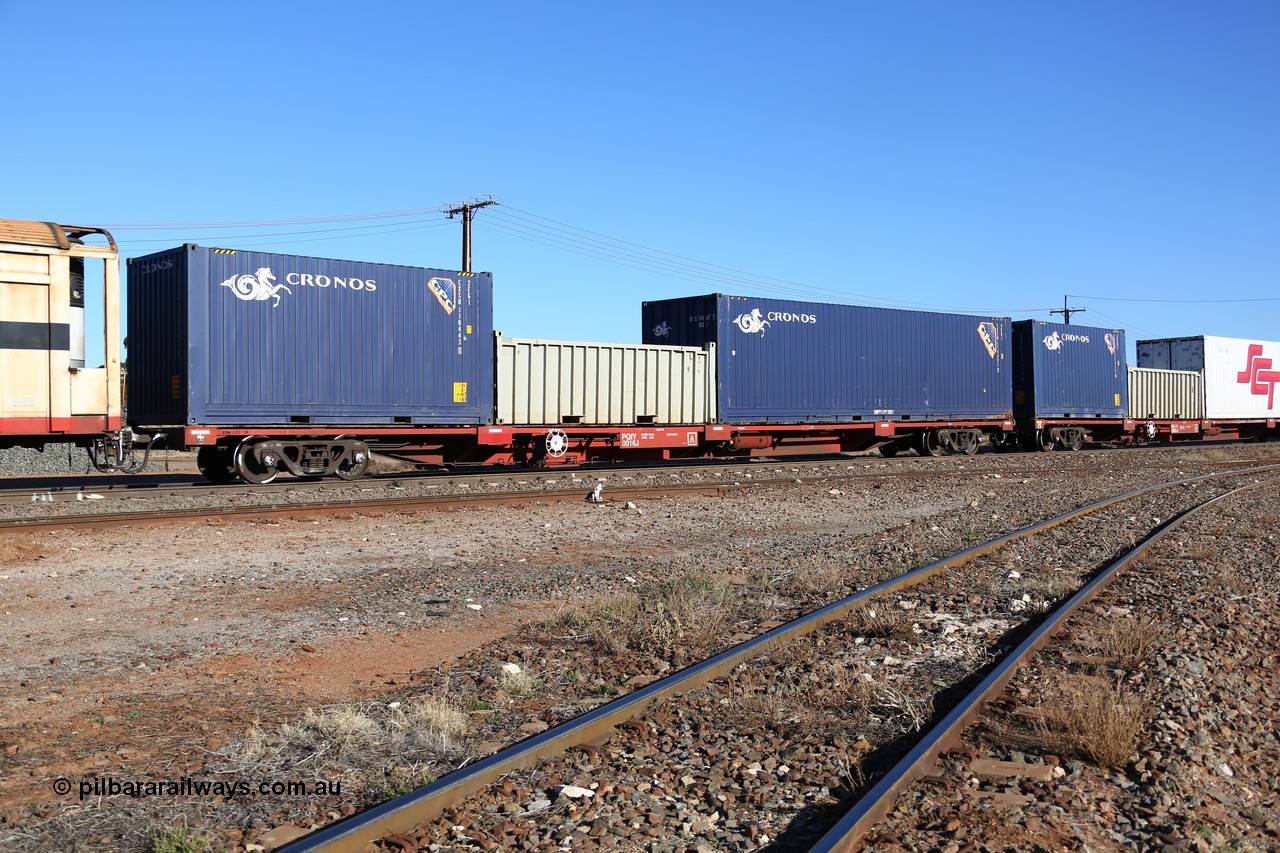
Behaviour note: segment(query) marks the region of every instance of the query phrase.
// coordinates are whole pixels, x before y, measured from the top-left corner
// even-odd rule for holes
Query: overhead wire
[[[411,230],[417,227],[438,227],[448,224],[447,217],[437,217],[432,219],[403,222],[329,229],[312,229],[300,231],[289,231],[249,235],[217,235],[217,240],[229,240],[254,239],[265,237],[317,234],[357,231],[370,231],[374,233],[349,234],[344,237],[332,237],[290,241],[281,241],[273,244],[282,244],[290,242],[312,242],[325,239],[342,239],[351,237],[374,236]],[[126,240],[116,241],[122,245],[135,245],[151,243],[171,243],[172,239],[162,238]],[[198,242],[206,237],[198,235],[186,237],[185,242]],[[412,226],[408,228],[392,227],[401,225]]]
[[[239,244],[245,248],[261,246],[290,245],[300,243],[310,243],[346,239],[379,237],[392,234],[427,229],[425,228],[440,227],[446,223],[439,223],[432,225],[419,225],[402,228],[388,229],[372,234],[347,234],[332,236],[311,238],[296,240],[273,241]]]
[[[705,262],[595,232],[515,208],[509,208],[525,216],[552,223],[560,228],[530,225],[534,229],[550,235],[557,242],[568,242],[589,250],[592,245],[601,246],[601,253],[607,257],[629,256],[656,270],[682,270],[695,276],[697,280],[708,280],[731,284],[767,288],[776,292],[809,296],[821,293],[858,298],[869,301],[901,305],[919,305],[924,304],[897,300],[888,300],[870,295],[819,287],[751,273],[733,268]],[[580,232],[591,237],[580,237],[571,232]],[[494,211],[502,216],[504,211]]]
[[[1094,309],[1090,309],[1090,313],[1109,322],[1113,327],[1154,336],[1155,333],[1136,325],[1114,317]]]
[[[1218,304],[1248,302],[1280,301],[1280,297],[1233,298],[1221,299],[1165,299],[1092,296],[1076,294],[1068,294],[1068,298],[1147,303],[1187,304]]]
[[[169,230],[193,228],[198,229],[214,229],[244,227],[267,227],[396,218],[421,215],[429,213],[441,213],[440,208],[421,208],[358,214],[349,214],[286,219],[248,220],[237,220],[205,222],[149,223],[109,223],[100,227],[110,230]]]
[[[562,251],[676,279],[811,299],[834,298],[857,300],[875,305],[932,310],[955,310],[989,314],[1035,314],[1052,310],[1045,307],[1013,308],[981,308],[902,300],[782,279],[696,259],[597,232],[505,204],[485,208],[492,215],[473,220],[474,224],[515,238],[556,248]],[[275,219],[164,223],[116,223],[103,226],[112,230],[224,230],[382,220],[376,224],[337,228],[186,238],[190,242],[202,239],[258,241],[244,245],[254,247],[389,235],[448,224],[441,216],[409,223],[388,221],[429,214],[444,214],[445,208],[438,207],[364,213]],[[171,242],[163,238],[120,240],[122,245],[134,246]],[[296,237],[288,240],[260,241],[260,237]],[[310,238],[301,236],[313,234],[328,236]]]
[[[579,254],[598,257],[613,263],[650,270],[669,277],[700,281],[710,281],[805,297],[848,297],[877,304],[921,308],[965,310],[981,313],[1040,313],[1050,310],[1044,307],[984,309],[889,299],[851,291],[814,286],[701,261],[606,235],[506,205],[502,208],[490,208],[498,216],[476,221],[477,227],[489,227],[520,238]],[[553,224],[548,226],[528,219],[534,219]],[[515,211],[519,216],[509,216],[506,210]]]

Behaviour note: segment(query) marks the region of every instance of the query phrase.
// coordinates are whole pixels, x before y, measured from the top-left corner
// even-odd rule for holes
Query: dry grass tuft
[[[736,587],[729,578],[707,574],[693,574],[655,583],[638,592],[628,592],[608,598],[588,607],[568,608],[551,620],[531,625],[530,632],[540,636],[563,634],[584,635],[603,652],[612,655],[634,652],[658,655],[677,646],[692,656],[721,649],[731,617],[730,610]]]
[[[1267,539],[1273,535],[1280,520],[1280,513],[1273,511],[1264,511],[1257,516],[1233,528],[1233,534],[1248,538]]]
[[[1016,590],[1020,593],[1027,593],[1047,604],[1057,601],[1076,592],[1081,584],[1080,577],[1070,570],[1057,570],[1044,573],[1035,573],[1018,580]]]
[[[1187,547],[1186,554],[1188,558],[1194,561],[1202,563],[1208,562],[1214,559],[1218,553],[1218,549],[1213,539],[1198,539]]]
[[[389,704],[373,702],[309,709],[298,722],[284,724],[275,735],[258,729],[243,740],[222,750],[228,772],[293,773],[306,770],[363,783],[366,788],[376,789],[386,783],[379,776],[381,768],[416,767],[438,760],[453,762],[463,753],[462,741],[468,729],[468,715],[449,701],[426,697]]]
[[[874,707],[875,713],[905,733],[912,733],[922,731],[933,716],[933,699],[931,695],[916,696],[904,692],[886,684],[878,684],[874,691]]]
[[[735,706],[753,720],[784,734],[799,732],[835,735],[847,734],[848,720],[863,717],[876,701],[876,685],[853,673],[823,664],[820,658],[814,661],[816,668],[773,667],[763,671],[748,671],[738,677],[734,684],[736,695]]]
[[[530,698],[536,695],[546,683],[543,679],[526,672],[505,673],[499,688],[502,693],[509,697],[518,698]]]
[[[1106,767],[1122,767],[1135,752],[1138,735],[1147,722],[1150,713],[1136,696],[1128,695],[1110,678],[1099,676],[1072,675],[1065,678],[1058,690],[1046,695],[1041,708],[1043,715],[1039,723],[1046,748],[1061,755],[1073,755]]]
[[[1123,619],[1109,624],[1101,631],[1099,638],[1099,650],[1113,667],[1131,672],[1138,670],[1146,661],[1155,647],[1161,644],[1162,636],[1156,620]]]
[[[801,561],[798,565],[790,567],[780,576],[768,579],[768,586],[786,594],[799,596],[804,598],[815,597],[826,599],[844,588],[845,582],[844,572],[840,567],[824,561]]]
[[[1250,577],[1248,573],[1235,566],[1223,566],[1217,570],[1216,575],[1217,583],[1230,594],[1243,598],[1254,596],[1258,594],[1259,590],[1256,584],[1256,580]]]
[[[902,611],[889,606],[888,602],[883,602],[881,606],[865,606],[852,611],[847,618],[848,630],[857,635],[862,636],[914,641],[913,620]]]

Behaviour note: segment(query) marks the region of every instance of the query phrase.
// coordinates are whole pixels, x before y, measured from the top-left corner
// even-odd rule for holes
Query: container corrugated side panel
[[[644,341],[696,346],[716,343],[719,419],[732,423],[995,419],[1009,417],[1011,405],[1008,319],[993,318],[713,294],[643,303],[642,317]]]
[[[1129,417],[1140,420],[1175,420],[1179,419],[1196,420],[1203,418],[1203,377],[1200,372],[1130,367],[1128,373],[1129,397]]]
[[[706,423],[713,415],[712,388],[708,374],[712,356],[697,348],[511,338],[497,335],[497,418],[500,423],[526,425],[613,425]]]
[[[1014,412],[1018,418],[1125,418],[1128,411],[1128,384],[1124,330],[1026,320],[1014,322]]]
[[[1201,340],[1204,361],[1205,417],[1214,420],[1241,420],[1270,419],[1280,417],[1280,342],[1210,336],[1204,336]]]
[[[189,389],[187,253],[185,246],[129,260],[127,264],[127,302],[128,420],[133,426],[179,426],[188,422]]]
[[[229,425],[310,424],[345,426],[384,424],[483,424],[492,419],[492,278],[486,273],[464,276],[457,272],[352,261],[186,246],[186,301],[188,422]]]

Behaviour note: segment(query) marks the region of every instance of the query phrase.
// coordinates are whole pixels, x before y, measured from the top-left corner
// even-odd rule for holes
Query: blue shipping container
[[[329,427],[383,424],[464,425],[491,423],[493,407],[492,276],[488,273],[468,274],[441,270],[203,247],[191,244],[128,261],[129,422],[137,426],[322,424]]]
[[[1100,328],[1027,320],[1013,322],[1014,380],[1014,413],[1016,418],[1125,418],[1128,410],[1128,385],[1124,330]]]
[[[711,294],[643,303],[643,342],[697,347],[716,342],[719,419],[727,423],[976,420],[1006,419],[1012,415],[1009,319]]]

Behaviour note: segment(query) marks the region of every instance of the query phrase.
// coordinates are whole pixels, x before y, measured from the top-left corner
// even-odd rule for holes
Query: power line
[[[437,208],[420,208],[405,210],[286,219],[252,220],[238,220],[207,222],[145,223],[111,223],[100,226],[108,230],[161,230],[192,229],[215,229],[245,227],[268,227],[397,218],[402,218],[442,212]]]
[[[413,220],[401,223],[385,223],[376,225],[356,226],[345,228],[323,229],[314,229],[299,231],[287,231],[261,234],[241,235],[218,235],[217,240],[255,239],[265,237],[286,236],[361,231],[373,231],[373,234],[354,234],[349,236],[377,236],[379,232],[394,233],[410,229],[394,227],[404,225],[417,225],[423,223],[436,223],[436,225],[424,225],[424,227],[437,227],[448,224],[447,219],[442,216],[427,220]],[[151,238],[149,239],[119,240],[120,245],[134,245],[146,243],[172,243],[172,238]],[[199,242],[204,237],[198,235],[187,237],[183,242]]]
[[[978,308],[886,299],[861,293],[821,287],[753,273],[690,258],[595,232],[508,206],[493,212],[508,221],[488,220],[485,225],[521,239],[554,247],[574,254],[597,257],[622,266],[650,271],[672,278],[754,288],[812,298],[851,298],[877,304],[919,308],[959,310],[993,314],[1042,313],[1051,310],[1046,307],[1018,308]],[[556,228],[524,220],[528,217],[562,227]],[[506,211],[514,211],[524,217],[512,217]]]
[[[239,243],[237,248],[250,248],[262,246],[291,245],[301,243],[323,242],[346,239],[363,238],[369,239],[388,235],[437,227],[441,227],[449,223],[445,222],[427,225],[418,225],[402,228],[392,228],[368,234],[347,234],[292,240],[285,240],[261,242]],[[121,246],[131,245],[130,241],[118,241]],[[234,239],[255,239],[251,237]],[[153,241],[133,241],[137,242],[155,242]],[[167,243],[172,241],[160,241]]]
[[[1067,294],[1080,299],[1093,299],[1109,301],[1148,303],[1191,304],[1215,304],[1230,303],[1253,302],[1280,301],[1280,297],[1269,297],[1226,299],[1157,299],[1110,297],[1073,295]]]
[[[949,310],[998,315],[1043,313],[1053,310],[1045,307],[1021,308],[981,308],[889,299],[859,292],[826,287],[769,276],[696,259],[597,232],[517,208],[493,208],[495,215],[481,224],[508,235],[575,254],[677,279],[803,298],[852,300],[888,307],[929,310]],[[159,223],[115,223],[102,226],[114,231],[243,229],[400,219],[431,214],[466,213],[465,206],[453,210],[439,207],[297,218]],[[375,237],[447,224],[435,219],[421,219],[411,223],[385,221],[374,225],[329,229],[315,229],[216,237],[220,241],[317,234],[331,235],[325,237],[251,243],[246,246],[282,245],[359,237]],[[171,242],[164,239],[121,240],[122,246]]]

